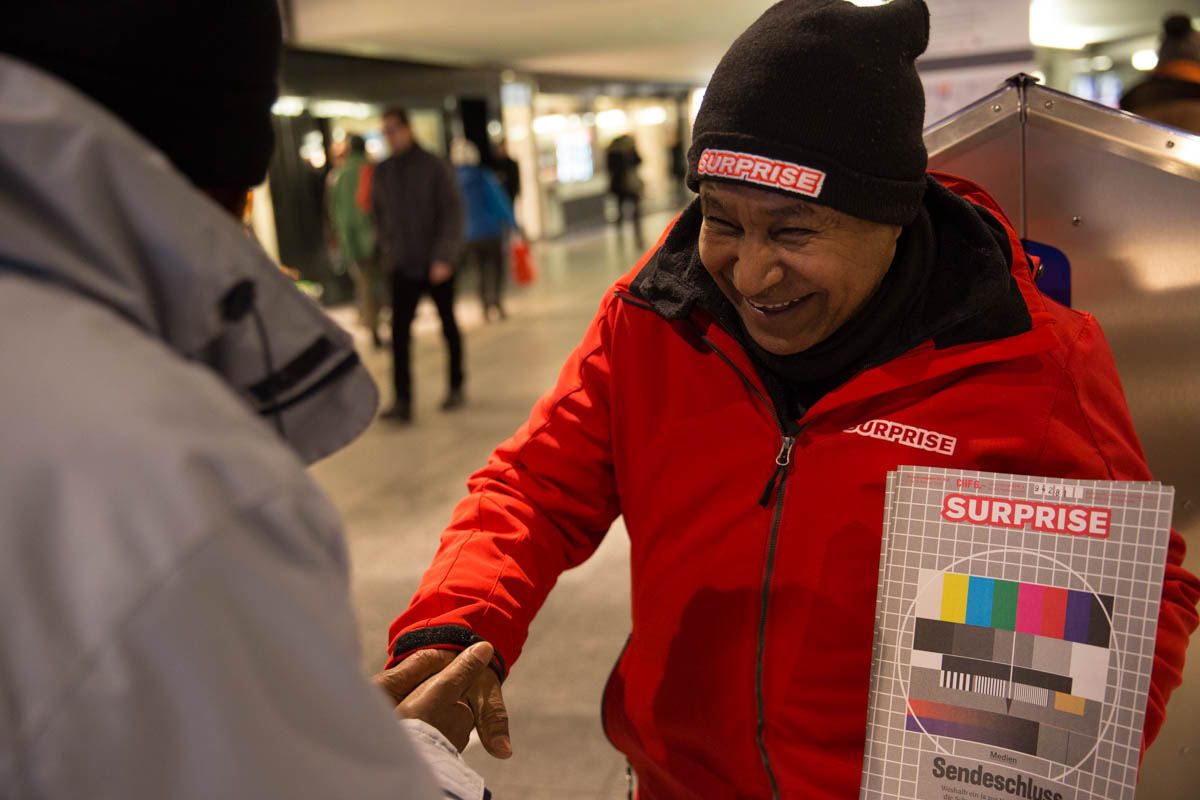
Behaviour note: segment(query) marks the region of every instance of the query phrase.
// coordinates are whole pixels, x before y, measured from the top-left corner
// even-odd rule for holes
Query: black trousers
[[[392,293],[392,338],[395,396],[397,404],[411,403],[412,397],[411,358],[410,353],[411,327],[421,295],[428,293],[436,305],[448,351],[448,382],[451,393],[461,388],[464,380],[462,338],[454,316],[455,278],[434,286],[428,280],[413,281],[393,274],[391,283]]]
[[[641,218],[640,195],[636,194],[616,194],[617,206],[617,216],[616,225],[619,231],[623,231],[623,223],[627,218],[631,219],[635,242],[638,247],[642,247],[644,243],[641,228]],[[632,214],[627,217],[626,210],[627,203],[632,207]]]
[[[480,296],[485,312],[492,307],[500,309],[504,278],[503,238],[496,236],[468,242],[466,246],[467,256],[478,265],[480,282]]]

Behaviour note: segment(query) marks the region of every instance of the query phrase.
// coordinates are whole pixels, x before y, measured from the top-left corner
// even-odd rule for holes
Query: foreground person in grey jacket
[[[85,797],[100,800],[251,798],[483,798],[487,791],[444,736],[422,720],[395,721],[382,694],[360,674],[343,536],[336,514],[303,467],[352,440],[371,421],[378,397],[347,336],[301,296],[230,215],[266,170],[279,31],[274,0],[162,3],[120,1],[34,5],[0,36],[0,609],[0,797],[16,799]],[[457,718],[431,717],[463,746],[471,714],[462,693],[492,657],[487,644],[461,658],[454,679],[422,684],[424,698],[401,714],[428,717],[439,706]],[[122,58],[154,58],[170,47],[177,50],[130,87],[121,81]],[[188,61],[206,48],[223,48],[239,73]],[[188,98],[199,111],[177,121],[161,87]],[[121,96],[143,90],[149,119],[124,114]],[[187,27],[186,45],[153,37],[156,24]],[[199,149],[170,133],[176,125],[198,126]],[[230,102],[211,104],[210,89]]]

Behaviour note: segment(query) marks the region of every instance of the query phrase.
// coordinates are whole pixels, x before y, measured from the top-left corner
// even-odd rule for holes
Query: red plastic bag
[[[536,279],[536,268],[527,242],[522,238],[514,238],[511,247],[511,257],[514,282],[522,286],[532,284]]]
[[[373,172],[374,165],[367,163],[362,166],[359,173],[359,178],[355,198],[356,205],[364,214],[372,214],[372,200],[371,196]]]

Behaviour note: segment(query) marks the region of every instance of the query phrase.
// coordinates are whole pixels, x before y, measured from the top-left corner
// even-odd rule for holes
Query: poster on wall
[[[918,65],[926,96],[925,126],[929,127],[993,91],[1008,78],[1019,73],[1033,73],[1036,69],[1030,38],[1030,5],[1028,0],[926,0],[930,13],[930,43]]]
[[[991,93],[998,88],[1009,78],[1021,73],[1033,73],[1037,65],[1029,59],[1020,61],[940,70],[923,70],[919,73],[925,90],[926,107],[924,124],[927,128]]]
[[[1028,50],[1030,46],[1029,26],[1030,20],[1030,0],[925,0],[930,13],[930,40],[923,59],[939,59]]]

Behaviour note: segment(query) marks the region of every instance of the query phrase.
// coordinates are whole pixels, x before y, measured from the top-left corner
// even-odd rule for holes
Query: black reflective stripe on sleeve
[[[261,403],[271,403],[305,379],[334,351],[334,346],[330,339],[321,335],[315,342],[304,350],[291,361],[280,369],[249,388],[250,393]]]
[[[467,628],[455,625],[444,625],[416,629],[400,636],[392,643],[391,650],[392,657],[399,659],[406,657],[416,650],[440,646],[464,649],[476,643],[487,641]],[[495,650],[490,666],[502,681],[507,676],[507,666],[499,651]]]
[[[355,368],[360,362],[359,356],[355,351],[348,355],[325,375],[311,386],[299,394],[286,400],[258,410],[259,415],[267,416],[283,411],[302,402],[323,389],[330,384],[340,379]]]

